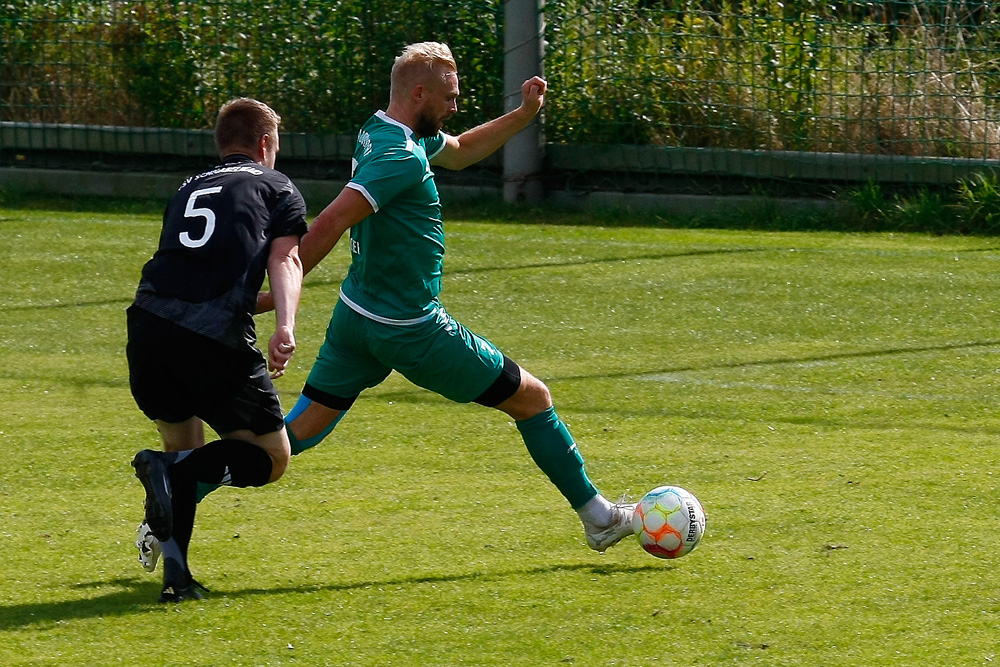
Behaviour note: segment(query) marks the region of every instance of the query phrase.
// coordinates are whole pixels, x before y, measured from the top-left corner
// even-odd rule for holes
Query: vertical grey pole
[[[521,102],[521,84],[533,76],[542,74],[542,46],[544,33],[542,11],[544,0],[504,0],[504,112],[518,108]],[[539,118],[505,144],[503,156],[504,201],[508,203],[522,202],[532,204],[541,202],[544,195],[542,182],[539,178],[542,166],[542,150]]]

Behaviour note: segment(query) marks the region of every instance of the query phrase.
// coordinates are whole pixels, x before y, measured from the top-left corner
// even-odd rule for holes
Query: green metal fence
[[[23,0],[0,3],[0,161],[52,165],[72,164],[73,155],[86,153],[105,164],[122,164],[124,155],[154,154],[175,159],[145,163],[172,166],[183,163],[179,158],[211,158],[215,148],[205,133],[189,132],[212,127],[217,109],[230,97],[248,95],[267,101],[282,115],[282,130],[297,135],[282,153],[304,160],[331,161],[350,157],[357,128],[375,110],[387,104],[391,61],[405,44],[426,39],[447,41],[463,64],[464,120],[476,124],[501,112],[502,81],[497,68],[502,61],[497,3],[471,0],[455,3],[397,0],[231,0],[116,2]]]
[[[723,181],[745,189],[762,183],[827,187],[868,180],[902,183],[949,183],[974,171],[1000,166],[1000,9],[988,2],[929,0],[922,2],[827,2],[804,0],[551,0],[539,4],[544,18],[544,69],[551,86],[543,121],[548,186],[663,191],[717,189]],[[370,113],[386,104],[391,60],[405,43],[432,38],[450,43],[460,63],[463,90],[462,111],[449,129],[456,131],[497,115],[503,109],[503,5],[497,0],[457,0],[447,3],[406,0],[242,0],[114,2],[24,0],[0,3],[0,165],[60,166],[78,155],[107,164],[131,155],[211,158],[212,148],[205,131],[222,101],[236,95],[254,95],[274,105],[295,140],[285,145],[284,155],[322,167],[348,156],[353,133]]]
[[[0,120],[178,128],[210,127],[220,103],[235,95],[253,94],[279,108],[288,131],[355,133],[357,125],[388,98],[388,70],[403,44],[424,39],[447,40],[463,63],[472,106],[470,116],[482,119],[498,110],[500,81],[495,69],[501,57],[496,2],[431,3],[400,0],[288,0],[270,1],[230,0],[118,2],[24,0],[0,4]]]
[[[574,0],[546,5],[548,48],[545,68],[555,91],[546,114],[545,135],[557,144],[552,156],[568,170],[598,169],[628,176],[612,179],[623,185],[651,174],[708,175],[831,182],[873,179],[897,182],[948,182],[984,166],[995,166],[1000,154],[1000,47],[1000,8],[991,3],[945,0],[921,2],[833,2],[814,0],[652,0],[629,2],[610,0]],[[608,144],[600,153],[575,149],[575,145]]]

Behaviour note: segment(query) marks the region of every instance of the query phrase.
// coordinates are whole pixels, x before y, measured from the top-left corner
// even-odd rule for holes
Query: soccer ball
[[[647,493],[637,504],[633,517],[633,529],[643,549],[654,556],[667,559],[678,558],[687,554],[699,544],[706,526],[706,516],[700,503],[695,496],[685,489],[675,486],[661,486]]]

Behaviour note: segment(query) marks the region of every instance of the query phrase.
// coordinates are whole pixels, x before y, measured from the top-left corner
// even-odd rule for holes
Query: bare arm
[[[465,132],[456,137],[446,135],[446,145],[432,160],[432,164],[455,170],[463,169],[491,155],[512,137],[530,124],[543,105],[547,84],[545,80],[536,76],[522,83],[522,102],[519,107],[501,116]]]
[[[268,346],[268,363],[272,379],[282,375],[295,349],[294,329],[296,313],[300,297],[303,272],[299,252],[299,236],[283,236],[272,241],[267,267],[276,320],[276,327]]]
[[[308,273],[330,252],[345,232],[351,227],[357,224],[374,212],[373,207],[362,193],[350,187],[345,187],[338,195],[314,220],[302,240],[300,253],[302,258],[304,273]]]
[[[347,229],[361,221],[373,212],[373,208],[364,195],[354,189],[345,187],[340,193],[315,219],[302,239],[298,250],[303,275],[312,270],[333,248]],[[274,309],[276,296],[273,292],[273,280],[271,292],[261,291],[258,295],[256,313],[260,314]]]

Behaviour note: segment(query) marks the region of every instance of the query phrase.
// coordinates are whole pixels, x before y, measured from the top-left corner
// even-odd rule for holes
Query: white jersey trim
[[[345,187],[356,190],[364,196],[371,206],[374,212],[378,212],[379,208],[378,202],[374,198],[367,190],[366,188],[361,185],[354,182],[347,182]]]
[[[392,118],[386,114],[383,110],[379,110],[375,114],[378,118],[390,124],[397,126],[403,130],[405,135],[408,140],[412,140],[414,135],[413,130],[403,123]]]
[[[444,150],[447,145],[447,141],[448,135],[442,132],[441,135],[443,135],[444,139],[441,144],[433,154],[428,154],[426,159],[431,160]]]
[[[414,140],[415,134],[413,130],[405,124],[390,117],[384,111],[380,110],[375,113],[375,116],[385,122],[396,126],[402,129],[407,140],[407,150],[413,151]],[[433,154],[428,154],[426,159],[431,160],[444,149],[447,143],[447,135],[441,132],[438,133],[444,135],[445,139]]]
[[[359,314],[367,318],[382,324],[397,326],[411,326],[423,323],[431,319],[437,315],[437,308],[419,318],[405,319],[396,319],[383,317],[373,313],[356,303],[346,296],[342,288],[340,289],[340,298],[346,305]]]

